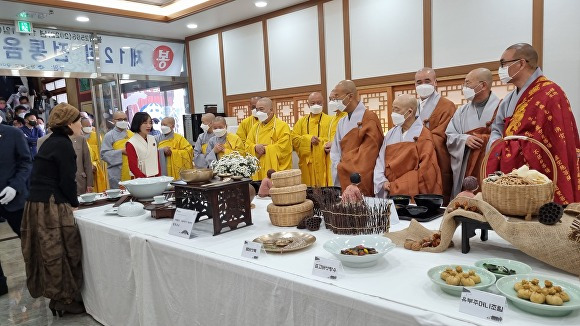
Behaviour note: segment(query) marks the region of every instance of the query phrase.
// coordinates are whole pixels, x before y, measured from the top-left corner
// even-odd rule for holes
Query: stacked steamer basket
[[[307,186],[301,183],[301,171],[298,169],[274,172],[271,177],[273,186],[270,190],[270,195],[273,202],[266,207],[272,224],[276,226],[297,226],[304,218],[312,216],[314,204],[311,200],[306,199],[306,194]]]

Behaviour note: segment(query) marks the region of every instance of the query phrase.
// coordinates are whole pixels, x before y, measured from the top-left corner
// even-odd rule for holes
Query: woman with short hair
[[[161,176],[157,144],[155,137],[149,134],[152,128],[152,120],[148,113],[142,112],[137,112],[132,119],[130,130],[135,134],[126,142],[126,150],[130,172],[132,179],[137,178],[143,178]]]

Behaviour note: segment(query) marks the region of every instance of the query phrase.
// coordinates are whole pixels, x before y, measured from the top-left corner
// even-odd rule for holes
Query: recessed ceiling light
[[[265,7],[266,7],[268,3],[265,1],[256,1],[255,4],[255,6],[260,8]]]
[[[48,26],[45,28],[50,29],[56,30],[58,28],[54,26]]]
[[[50,33],[45,33],[45,36],[50,37],[52,37],[56,35],[57,34],[53,33],[49,32]]]
[[[189,23],[191,24],[187,24],[186,27],[192,29],[194,29],[198,27],[198,25],[193,23]]]
[[[80,22],[88,22],[89,20],[89,18],[84,16],[80,16],[76,17],[76,20]]]

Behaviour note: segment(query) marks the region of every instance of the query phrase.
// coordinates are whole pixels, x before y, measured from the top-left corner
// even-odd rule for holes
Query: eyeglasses
[[[503,60],[503,59],[499,61],[500,63],[500,67],[502,67],[503,68],[506,63],[515,62],[521,60],[526,60],[524,61],[529,62],[528,60],[523,58],[518,58],[520,59],[507,60]]]
[[[114,119],[114,121],[128,121],[128,119],[126,118],[120,118],[118,119]]]

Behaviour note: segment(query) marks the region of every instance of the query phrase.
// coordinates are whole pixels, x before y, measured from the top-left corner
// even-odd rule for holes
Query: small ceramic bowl
[[[121,192],[121,190],[119,189],[108,189],[110,190],[106,190],[105,192],[109,198],[115,198],[120,196]]]
[[[383,236],[375,235],[358,235],[356,236],[342,236],[331,239],[324,243],[323,248],[340,260],[344,266],[358,268],[370,267],[376,265],[379,259],[396,246],[392,243],[390,239]],[[357,245],[362,245],[366,247],[374,248],[378,252],[375,254],[369,254],[362,256],[358,256],[341,254],[341,250],[359,246]]]
[[[119,216],[126,217],[130,217],[137,216],[141,215],[145,213],[144,206],[144,205],[138,202],[134,202],[130,201],[132,202],[128,202],[121,204],[118,208],[117,213]]]
[[[86,194],[81,194],[80,197],[82,198],[83,202],[87,202],[86,203],[95,201],[97,194],[98,193],[84,193]]]

